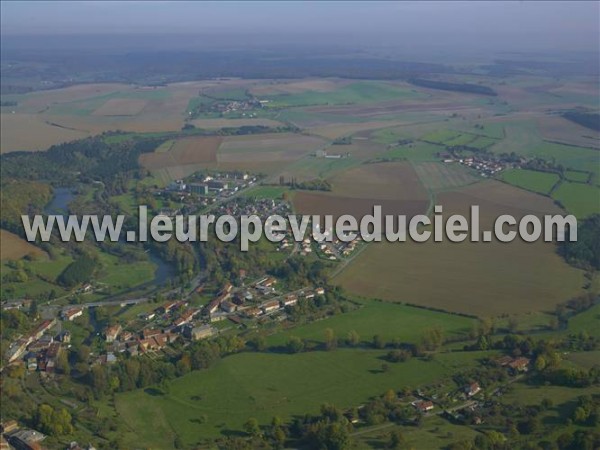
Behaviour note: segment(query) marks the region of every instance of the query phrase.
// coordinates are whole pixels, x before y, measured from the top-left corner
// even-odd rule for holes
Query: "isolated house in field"
[[[524,372],[528,371],[530,360],[524,357],[520,357],[515,359],[510,363],[508,365],[511,369],[517,372]]]
[[[426,412],[430,411],[434,409],[434,404],[430,401],[418,401],[413,404],[417,410],[421,411],[422,412]]]
[[[480,389],[479,383],[475,382],[471,383],[464,388],[466,395],[470,397],[475,395],[481,391],[481,387]]]

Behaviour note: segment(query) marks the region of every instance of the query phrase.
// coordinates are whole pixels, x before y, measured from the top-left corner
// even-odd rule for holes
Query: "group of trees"
[[[86,253],[83,253],[76,258],[73,262],[66,267],[57,279],[58,283],[68,288],[73,287],[85,282],[89,281],[98,265],[97,260],[92,256]]]
[[[559,248],[559,252],[565,259],[569,263],[577,267],[588,269],[600,270],[600,241],[598,237],[600,234],[600,214],[594,214],[583,220],[578,222],[577,240],[573,242],[567,241],[560,243]]]

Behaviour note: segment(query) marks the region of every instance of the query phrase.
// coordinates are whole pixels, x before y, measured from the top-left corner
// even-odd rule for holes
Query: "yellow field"
[[[579,293],[584,282],[583,272],[568,266],[556,253],[554,245],[541,242],[527,243],[517,240],[511,243],[430,242],[424,243],[389,243],[371,244],[333,280],[355,294],[482,316],[496,316],[502,314],[552,310],[557,303],[562,302]],[[488,229],[493,218],[500,214],[511,214],[519,217],[527,213],[556,213],[560,211],[550,199],[492,181],[475,184],[457,191],[440,194],[436,203],[443,205],[446,218],[452,213],[467,214],[471,204],[480,205],[482,230]]]
[[[28,255],[34,255],[38,257],[47,257],[46,252],[31,244],[25,240],[14,234],[5,230],[0,229],[0,260],[17,260]]]
[[[2,113],[0,116],[0,152],[4,153],[12,151],[39,151],[46,150],[53,145],[85,137],[89,134],[85,132],[63,128],[46,123],[42,117],[36,114],[18,113]]]
[[[100,107],[94,111],[93,115],[104,116],[134,116],[140,113],[148,103],[146,100],[138,99],[133,99],[115,98],[109,100]]]

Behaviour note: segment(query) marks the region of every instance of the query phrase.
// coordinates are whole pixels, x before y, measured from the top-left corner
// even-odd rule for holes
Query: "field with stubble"
[[[552,310],[556,304],[581,292],[584,281],[583,272],[567,265],[557,254],[553,244],[540,242],[528,243],[516,240],[509,244],[497,242],[453,243],[447,240],[439,243],[431,241],[424,243],[379,243],[371,245],[354,259],[333,281],[354,293],[396,302],[407,303],[482,316],[494,316],[507,313],[513,314]],[[443,206],[445,218],[453,213],[469,216],[469,205],[479,205],[481,213],[481,230],[489,229],[495,217],[501,214],[511,214],[518,217],[528,214],[561,213],[550,199],[493,181],[468,186],[460,190],[439,194],[436,203]]]

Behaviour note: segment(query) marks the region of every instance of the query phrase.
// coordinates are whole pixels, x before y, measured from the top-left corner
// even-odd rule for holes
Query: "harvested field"
[[[297,192],[294,196],[293,200],[295,209],[299,214],[323,215],[332,215],[336,219],[342,215],[349,214],[354,216],[357,220],[366,215],[372,215],[374,205],[381,205],[383,215],[405,215],[410,218],[415,215],[425,213],[428,205],[428,200],[394,200],[370,198],[358,198],[323,194],[325,193]]]
[[[556,304],[579,293],[584,282],[583,272],[569,266],[557,255],[553,244],[540,242],[526,243],[519,240],[509,243],[492,242],[488,243],[454,243],[447,241],[439,243],[431,241],[421,244],[412,242],[371,244],[333,280],[353,293],[373,297],[483,316],[490,316],[552,310]],[[459,191],[440,194],[436,203],[444,206],[444,217],[454,213],[467,215],[471,204],[481,205],[481,230],[489,229],[493,219],[499,214],[511,214],[518,217],[528,214],[561,213],[551,200],[495,181],[488,181],[464,188]]]
[[[481,180],[474,172],[456,163],[424,162],[415,164],[415,170],[421,181],[428,189],[436,191],[459,187],[477,182]]]
[[[341,173],[330,180],[333,186],[333,192],[337,195],[362,199],[409,200],[428,201],[428,196],[412,166],[407,163],[393,162],[388,163],[364,164]]]
[[[596,131],[586,128],[564,118],[560,116],[541,116],[537,121],[540,132],[543,139],[550,141],[563,143],[569,145],[575,145],[585,147],[589,147],[600,148],[600,133]]]
[[[142,111],[147,104],[147,100],[139,99],[115,98],[109,100],[100,107],[94,111],[93,115],[104,116],[134,116],[142,112]]]
[[[0,230],[0,260],[17,260],[29,255],[46,258],[47,257],[47,253],[18,236],[5,230]]]
[[[297,134],[283,134],[268,134],[245,136],[226,137],[219,148],[218,161],[226,163],[255,162],[263,161],[267,162],[288,161],[294,161],[322,147],[327,143],[323,139],[316,137]]]
[[[352,82],[346,80],[324,79],[304,79],[302,80],[289,82],[273,81],[268,84],[260,86],[255,86],[250,89],[251,93],[256,96],[269,96],[283,94],[295,94],[308,91],[321,92],[331,92]]]
[[[44,151],[53,145],[85,137],[88,135],[85,132],[56,126],[45,122],[43,118],[38,115],[32,114],[17,113],[13,114],[9,113],[1,113],[0,118],[1,127],[0,134],[0,152],[4,153],[14,151]]]
[[[153,153],[141,154],[139,161],[141,166],[153,172],[162,172],[172,179],[182,178],[189,175],[210,163],[216,162],[217,150],[222,140],[222,137],[190,137],[175,141],[168,150],[161,146]]]
[[[198,128],[205,129],[216,129],[230,127],[255,126],[278,127],[283,125],[282,123],[274,120],[262,118],[236,119],[221,119],[197,119],[189,122]]]

